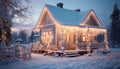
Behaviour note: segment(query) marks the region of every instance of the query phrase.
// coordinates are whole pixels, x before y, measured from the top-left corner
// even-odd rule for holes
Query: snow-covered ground
[[[82,55],[84,56],[74,57],[60,57],[46,56],[41,55],[43,54],[38,54],[32,53],[32,59],[27,61],[22,61],[24,62],[20,61],[12,62],[8,64],[0,64],[0,69],[120,69],[120,48],[118,49],[114,48],[116,49],[111,49],[111,52],[105,55],[106,54],[102,55],[98,55],[94,54],[92,56]]]

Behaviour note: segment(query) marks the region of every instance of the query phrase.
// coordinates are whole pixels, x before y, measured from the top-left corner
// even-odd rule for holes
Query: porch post
[[[79,50],[78,43],[79,45],[78,38],[78,33],[76,31],[76,38],[75,42],[76,46],[76,50]]]
[[[64,53],[64,37],[65,31],[62,27],[61,34],[62,32],[61,38],[62,36],[61,45],[61,52]]]
[[[105,38],[104,43],[105,41],[105,49],[106,51],[110,51],[109,47],[108,46],[107,36],[107,32],[105,33],[104,34]]]
[[[91,56],[91,49],[89,39],[89,25],[87,25],[87,31],[86,36],[87,34],[86,39],[86,45],[88,53],[88,56]]]

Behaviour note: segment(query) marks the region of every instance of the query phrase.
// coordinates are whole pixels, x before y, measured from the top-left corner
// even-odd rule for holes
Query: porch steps
[[[81,55],[84,55],[88,53],[88,51],[86,50],[78,50],[80,51],[76,51]]]
[[[76,57],[81,55],[77,52],[65,52],[64,56],[65,55],[67,57]]]

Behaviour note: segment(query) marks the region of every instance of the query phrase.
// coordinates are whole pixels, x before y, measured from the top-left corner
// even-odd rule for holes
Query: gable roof
[[[42,19],[43,21],[46,14],[46,12],[50,12],[49,13],[56,22],[57,20],[57,23],[64,25],[69,25],[76,26],[85,25],[85,21],[87,21],[87,20],[91,15],[95,17],[94,18],[99,28],[100,26],[101,28],[101,25],[98,18],[97,17],[94,11],[95,10],[90,9],[92,10],[89,10],[81,12],[82,11],[79,12],[74,10],[70,10],[62,8],[59,7],[46,4],[44,7],[44,8],[40,17],[36,26],[36,28],[39,28],[39,24],[40,26]]]
[[[86,21],[91,20],[89,19],[93,20],[92,23],[95,23],[96,26],[101,27],[101,24],[97,16],[96,15],[96,14],[92,8],[91,10],[87,16],[85,17],[83,21],[80,25],[87,25],[87,24],[91,25],[90,21],[86,23]]]
[[[74,10],[70,10],[62,8],[56,7],[57,6],[47,5],[49,4],[45,5],[46,8],[47,6],[47,8],[52,15],[55,19],[56,20],[61,24],[68,25],[79,25],[90,12],[91,10],[86,11],[82,12],[79,12]]]

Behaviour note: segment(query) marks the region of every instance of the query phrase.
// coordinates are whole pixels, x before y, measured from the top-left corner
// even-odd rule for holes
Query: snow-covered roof
[[[50,5],[49,6],[48,4],[44,6],[47,7],[47,8],[52,15],[55,19],[57,21],[61,24],[68,25],[78,25],[83,22],[83,21],[87,16],[90,12],[91,10],[86,11],[82,12],[81,11],[79,12],[74,10],[70,10],[58,7]]]
[[[16,39],[16,42],[20,41],[21,43],[22,39],[21,38],[17,38],[19,39]]]
[[[41,35],[39,34],[35,34],[34,37],[39,37]]]

